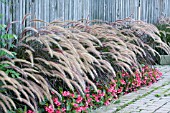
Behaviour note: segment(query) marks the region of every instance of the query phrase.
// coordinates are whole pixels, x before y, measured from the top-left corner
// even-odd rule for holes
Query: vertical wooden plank
[[[73,3],[73,7],[74,5],[73,12],[74,12],[73,15],[74,13],[73,20],[76,20],[77,12],[76,14],[76,9],[77,5],[76,7],[77,0],[74,0]]]
[[[41,7],[42,7],[41,11],[43,12],[42,15],[42,20],[46,22],[47,22],[46,15],[46,9],[47,11],[46,7],[46,3],[45,5],[46,1],[47,0],[42,0],[42,2]],[[35,2],[34,1],[34,3],[35,3]]]
[[[92,8],[92,0],[89,0],[89,19],[92,20],[92,11],[93,13]]]
[[[58,12],[59,8],[58,10],[59,6],[59,0],[56,0],[55,9],[55,19],[56,21],[59,17],[59,13]]]
[[[23,16],[21,15],[20,14],[20,10],[19,12],[20,8],[20,0],[16,0],[15,7],[15,14],[16,12],[15,19],[16,21],[20,22],[20,16]],[[17,31],[16,33],[19,34],[21,32],[21,28],[19,24],[16,24],[16,30],[17,28],[16,32]]]
[[[0,16],[2,13],[2,2],[0,2]],[[0,24],[2,24],[2,19],[0,17]]]
[[[68,14],[68,20],[72,20],[72,13],[73,15],[72,10],[73,10],[72,7],[72,0],[67,1],[69,2],[68,5],[69,6],[68,10],[69,14],[68,12],[69,16]]]
[[[25,16],[26,8],[26,0],[22,0],[22,7],[21,5],[22,14],[23,18]],[[25,26],[25,22],[24,21],[23,26]],[[12,0],[14,1],[16,0]],[[13,10],[13,12],[14,12],[14,11]]]
[[[41,11],[42,15],[41,13],[41,19],[46,22],[48,21],[46,16],[49,14],[46,13],[47,9],[47,5],[49,5],[45,3],[49,0],[40,0],[42,1],[41,4]]]
[[[4,15],[6,19],[5,22],[6,23],[7,23],[9,22],[8,18],[9,20],[8,16],[9,10],[8,12],[8,7],[9,3],[8,5],[8,0],[4,1],[6,2],[5,5],[5,14]]]
[[[38,8],[39,0],[36,0],[33,2],[34,6],[33,10],[34,14],[34,19],[39,19],[38,16]],[[38,25],[37,22],[34,22],[34,25],[37,29]],[[48,21],[47,20],[45,15],[44,21]],[[44,8],[47,8],[45,6],[47,5],[44,5]],[[44,13],[46,14],[46,10]],[[46,2],[43,3],[46,4]],[[47,1],[48,1],[49,0],[47,0]]]
[[[74,16],[73,20],[76,20],[77,18],[77,10],[76,12],[77,8],[77,0],[74,0],[73,2],[74,6],[73,4],[74,7],[73,12],[74,12]]]
[[[109,5],[108,0],[105,0],[105,17],[104,21],[107,21],[108,19],[109,14],[108,13],[108,7]]]
[[[0,17],[2,13],[2,3],[0,1]],[[2,24],[2,18],[0,18],[0,24]]]
[[[76,14],[76,5],[75,7],[76,0],[72,0],[72,6],[71,4],[72,8],[72,20],[76,20],[75,16],[76,16],[75,12]]]
[[[83,5],[82,3],[83,7],[82,9],[83,11],[83,18],[87,19],[89,17],[90,11],[90,0],[83,0]],[[101,0],[99,0],[99,1],[100,1]]]
[[[69,0],[64,0],[64,20],[69,20]]]
[[[115,0],[116,2],[116,6],[115,4],[116,7],[115,12],[116,16],[115,20],[118,20],[119,18],[119,5],[118,7],[119,3],[118,4],[119,0]]]
[[[94,17],[95,13],[95,2],[96,1],[92,0],[91,7],[91,14],[92,12],[91,19],[94,20],[95,19],[95,15]]]
[[[83,15],[82,14],[82,2],[83,4],[82,0],[78,0],[78,19],[77,20],[83,19],[82,18]]]
[[[148,1],[148,10],[149,8],[148,12],[148,16],[147,19],[149,23],[150,21],[151,11],[151,7],[149,7],[151,3],[151,1]]]
[[[144,18],[144,4],[143,3],[145,2],[141,1],[141,20],[145,19]]]
[[[101,20],[105,20],[106,12],[105,14],[106,9],[105,6],[106,8],[105,0],[100,0],[101,7],[100,5],[101,9],[100,7],[100,18]]]
[[[2,8],[1,6],[2,10],[2,24],[5,24],[5,4],[3,3],[1,4]]]
[[[120,7],[119,5],[120,9],[120,19],[123,19],[124,17],[123,7],[124,9],[122,0],[120,0]]]
[[[45,3],[44,6],[44,20],[47,22],[49,22],[49,18],[50,14],[49,10],[51,10],[49,8],[50,4],[49,3],[50,1],[49,0],[45,0],[44,3]]]
[[[25,5],[26,3],[25,7],[26,6],[25,10],[25,14],[30,14],[32,15],[28,17],[28,20],[34,19],[36,18],[36,12],[35,7],[36,9],[35,0],[25,0]],[[28,27],[28,25],[31,26],[36,26],[35,23],[36,22],[29,23],[28,21],[26,23]]]
[[[38,16],[37,14],[38,18],[38,19],[42,20],[43,16],[43,11],[42,13],[43,7],[41,7],[43,3],[43,0],[38,0]],[[45,24],[41,22],[37,22],[38,24],[38,29],[39,27],[44,25]],[[50,14],[53,12],[49,13],[49,22],[50,20]]]
[[[6,2],[6,15],[7,21],[6,19],[7,24],[10,24],[11,23],[10,12],[10,0],[6,0],[7,4]],[[12,34],[12,32],[11,25],[8,30],[8,33]],[[8,43],[12,44],[12,39],[10,39]]]
[[[112,9],[113,15],[113,17],[112,22],[116,20],[117,16],[115,15],[117,15],[116,11],[116,7],[117,1],[113,1],[113,5],[114,4]]]
[[[59,8],[58,7],[59,11],[58,9],[59,18],[62,20],[64,20],[64,1],[66,0],[59,0],[59,6],[58,4]]]
[[[55,20],[55,12],[56,2],[58,1],[54,0],[50,0],[50,12],[49,10],[50,14],[50,18],[49,16],[50,19],[49,20],[50,22]]]
[[[86,0],[82,0],[82,17],[83,19],[87,17],[85,17],[85,11],[86,13],[85,9],[87,9],[87,1]]]
[[[9,2],[8,7],[8,14],[9,22],[12,22],[12,12],[11,14],[12,5],[11,0],[8,0],[8,4]],[[12,24],[9,30],[9,33],[12,34]]]
[[[167,16],[170,17],[170,10],[169,5],[170,7],[170,1],[168,0],[167,0],[167,4],[166,2],[167,8]]]
[[[23,4],[22,6],[23,1],[21,0],[20,0],[19,5],[19,20],[21,25],[22,23],[22,21],[21,21],[23,18],[23,11],[22,13],[23,9],[22,11]]]
[[[98,0],[96,0],[95,3],[95,19],[99,19],[99,7]]]
[[[103,17],[104,15],[103,20],[105,20],[106,16],[106,0],[103,0]]]
[[[45,18],[46,16],[46,21],[49,22],[50,10],[49,6],[50,8],[50,0],[46,0],[45,2],[46,2],[45,6],[46,8],[45,13],[46,11]]]
[[[147,16],[148,18],[148,4],[147,6],[148,2],[149,1],[145,0],[145,9],[146,7],[145,11],[146,9],[145,13],[146,11],[145,16],[145,21],[148,21]]]
[[[74,20],[74,15],[75,17],[74,12],[75,14],[74,9],[75,9],[74,6],[74,0],[71,0],[70,15],[71,17],[70,16],[71,20]]]
[[[111,20],[111,1],[109,0],[108,3],[108,20],[106,20],[110,22]]]
[[[92,17],[92,12],[94,11],[91,10],[92,6],[92,1],[90,0],[88,0],[89,4],[89,19],[92,20],[91,15]]]

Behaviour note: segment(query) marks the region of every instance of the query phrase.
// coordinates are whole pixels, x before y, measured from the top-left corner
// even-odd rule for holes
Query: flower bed
[[[152,47],[155,46],[164,50],[168,54],[170,54],[170,47],[162,41],[158,35],[159,33],[158,29],[153,25],[140,21],[136,21],[127,17],[126,19],[117,21],[112,23],[108,23],[95,21],[79,22],[62,22],[59,24],[53,22],[36,30],[34,27],[27,27],[22,31],[23,36],[16,40],[13,35],[13,45],[7,43],[10,35],[6,35],[6,30],[3,37],[8,36],[0,40],[6,41],[0,45],[0,77],[1,97],[0,112],[11,113],[24,113],[28,111],[28,113],[35,112],[43,113],[46,112],[50,113],[57,112],[87,112],[93,109],[95,109],[103,105],[108,105],[113,99],[117,99],[121,95],[126,94],[132,91],[135,91],[143,85],[149,85],[156,81],[161,75],[158,70],[145,66],[141,69],[141,64],[147,65],[151,65],[155,63],[155,60],[160,54]],[[6,27],[3,28],[4,31]]]
[[[141,71],[135,71],[135,75],[133,76],[129,75],[127,72],[123,72],[117,73],[117,77],[109,83],[107,84],[105,84],[99,80],[95,82],[98,89],[98,92],[96,92],[92,89],[94,88],[88,87],[85,91],[85,95],[80,95],[80,92],[63,91],[61,90],[62,95],[62,99],[60,99],[56,96],[58,95],[53,95],[52,100],[53,98],[54,105],[55,103],[54,107],[47,102],[49,101],[45,101],[40,108],[42,112],[51,113],[67,113],[65,112],[74,113],[78,113],[83,112],[81,113],[86,113],[101,106],[106,105],[106,106],[109,105],[112,100],[117,99],[121,95],[127,94],[133,91],[135,91],[139,88],[143,86],[148,86],[157,81],[162,75],[162,73],[158,70],[154,68],[152,68],[148,66],[144,66]],[[33,113],[33,111],[29,110],[28,109],[27,113]]]

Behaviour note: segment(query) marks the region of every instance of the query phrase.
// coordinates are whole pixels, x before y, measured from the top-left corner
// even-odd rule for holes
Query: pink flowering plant
[[[98,91],[96,92],[91,86],[87,84],[87,87],[85,91],[83,96],[78,90],[73,92],[60,87],[59,89],[60,95],[61,93],[61,98],[58,97],[55,93],[51,92],[52,94],[53,105],[46,99],[41,103],[39,105],[38,112],[41,113],[87,113],[92,110],[104,105],[106,106],[110,104],[110,102],[119,98],[119,96],[130,93],[130,92],[135,91],[141,87],[144,86],[148,86],[157,81],[162,75],[162,73],[158,70],[154,68],[152,68],[148,66],[144,66],[141,70],[136,70],[134,71],[134,75],[130,75],[129,73],[124,71],[120,72],[118,72],[116,77],[113,79],[104,83],[103,80],[97,79],[99,80],[94,81],[97,87]],[[18,110],[9,112],[10,113],[37,113],[26,107],[23,111],[20,107]]]
[[[60,100],[57,96],[58,95],[53,94],[52,101],[53,99],[54,106],[53,106],[46,101],[42,104],[41,112],[50,113],[87,113],[93,109],[95,109],[101,106],[105,105],[105,106],[109,105],[112,100],[118,99],[120,95],[122,95],[135,91],[141,87],[150,85],[158,80],[162,75],[162,74],[159,70],[152,68],[148,66],[144,66],[141,71],[137,70],[134,73],[134,75],[130,75],[130,74],[124,71],[117,73],[117,77],[112,80],[109,82],[107,84],[102,82],[102,80],[97,80],[95,83],[98,89],[98,90],[96,93],[94,90],[90,85],[86,88],[85,93],[84,95],[81,95],[81,93],[77,91],[74,92],[63,90],[63,88],[60,88],[60,90],[62,97]],[[28,109],[27,113],[34,113],[33,111],[29,110]]]

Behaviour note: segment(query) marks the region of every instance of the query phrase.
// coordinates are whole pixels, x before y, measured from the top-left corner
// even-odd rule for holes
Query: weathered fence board
[[[138,10],[139,0],[1,0],[0,2],[0,14],[3,14],[3,18],[0,21],[0,23],[7,23],[13,21],[18,21],[21,23],[22,19],[25,15],[29,13],[32,15],[28,17],[28,20],[34,19],[38,19],[43,20],[47,22],[50,22],[54,20],[79,20],[83,18],[89,18],[90,20],[97,19],[103,20],[106,21],[114,21],[118,19],[122,19],[130,16],[133,18],[138,19]],[[170,16],[170,0],[141,0],[141,20],[146,21],[152,23],[156,23],[161,14],[168,16]],[[23,25],[35,25],[33,24],[28,21]],[[21,29],[17,24],[14,28],[15,29]],[[42,24],[37,24],[38,26],[43,24],[41,23]]]

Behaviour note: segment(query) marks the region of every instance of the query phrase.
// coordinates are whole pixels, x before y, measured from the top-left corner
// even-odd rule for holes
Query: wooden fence
[[[139,4],[139,1],[141,1],[141,8],[140,19],[148,22],[153,23],[157,22],[157,21],[161,14],[163,14],[167,16],[170,16],[170,0],[0,0],[0,14],[3,14],[3,18],[0,21],[0,23],[5,23],[13,21],[18,21],[21,23],[22,19],[25,15],[29,13],[31,14],[30,19],[40,19],[48,22],[59,19],[60,20],[78,20],[84,18],[89,18],[90,20],[95,19],[97,19],[109,21],[113,21],[131,16],[132,18],[137,19],[139,14],[138,8]],[[26,24],[29,25],[29,23]]]

